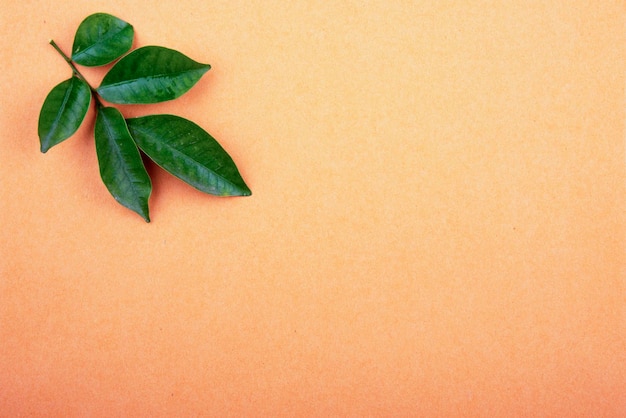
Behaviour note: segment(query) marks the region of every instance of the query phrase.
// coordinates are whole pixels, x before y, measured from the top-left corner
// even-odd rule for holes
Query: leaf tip
[[[243,185],[239,185],[235,190],[225,191],[224,192],[221,196],[228,197],[242,197],[251,196],[252,194],[251,190],[244,184]]]
[[[206,74],[211,68],[211,65],[209,64],[201,64],[200,70],[202,75]]]
[[[135,210],[135,211],[137,214],[141,216],[146,223],[150,223],[151,221],[149,213],[149,209],[145,208],[147,209]]]

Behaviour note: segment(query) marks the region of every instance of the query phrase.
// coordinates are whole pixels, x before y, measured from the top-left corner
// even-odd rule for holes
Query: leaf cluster
[[[176,99],[191,89],[211,67],[207,64],[197,62],[177,51],[159,46],[144,46],[131,51],[135,29],[128,23],[107,13],[97,13],[87,17],[76,30],[70,59],[51,39],[50,43],[72,68],[71,77],[55,86],[46,97],[40,112],[38,128],[41,149],[43,153],[73,135],[83,122],[92,102],[95,102],[96,119],[94,131],[96,152],[103,182],[113,197],[122,205],[134,211],[150,222],[148,202],[153,185],[143,162],[142,153],[170,173],[203,192],[220,196],[246,196],[251,194],[231,157],[212,136],[195,123],[178,116],[162,114],[125,119],[118,109],[103,102],[114,104],[150,104]],[[114,63],[97,88],[92,87],[75,65],[102,66]]]

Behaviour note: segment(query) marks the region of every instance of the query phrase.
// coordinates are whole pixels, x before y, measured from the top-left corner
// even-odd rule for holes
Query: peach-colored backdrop
[[[198,1],[7,1],[0,8],[0,140],[0,416],[315,416],[626,417],[626,227],[624,130],[625,82],[625,9],[622,1]],[[102,10],[129,21],[136,29],[135,47],[154,44],[173,48],[214,67],[185,97],[161,105],[121,107],[125,114],[173,113],[191,119],[212,133],[235,159],[254,196],[227,200],[202,194],[152,165],[151,224],[114,202],[99,178],[92,136],[93,112],[76,135],[42,156],[37,137],[38,112],[49,89],[70,75],[68,67],[48,44],[50,37],[69,53],[76,27],[85,16]],[[90,69],[84,75],[97,86],[104,70]]]

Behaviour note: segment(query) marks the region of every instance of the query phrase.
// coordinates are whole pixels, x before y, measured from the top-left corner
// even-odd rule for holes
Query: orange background
[[[625,9],[622,1],[262,1],[100,1],[44,2],[11,0],[2,4],[0,95],[1,245],[0,275],[0,416],[573,416],[626,417],[626,227],[624,129]],[[92,136],[93,111],[75,136],[43,155],[38,151],[37,122],[41,105],[50,88],[71,75],[68,67],[47,42],[51,37],[68,53],[80,20],[97,11],[110,12],[134,25],[136,46],[156,44],[173,48],[213,67],[185,97],[160,105],[120,107],[125,116],[170,112],[193,120],[215,136],[236,161],[254,196],[243,198],[217,198],[200,193],[150,164],[154,184],[150,224],[116,203],[100,181]],[[106,70],[85,68],[84,75],[96,86]]]

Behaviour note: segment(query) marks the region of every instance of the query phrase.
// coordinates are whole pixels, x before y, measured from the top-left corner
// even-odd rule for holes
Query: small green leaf
[[[41,152],[45,153],[53,146],[63,141],[73,135],[77,130],[81,124],[89,108],[91,100],[91,92],[89,87],[86,82],[74,76],[69,79],[62,82],[53,88],[47,96],[41,109],[38,124],[38,133],[40,140],[41,148]]]
[[[210,69],[210,65],[198,63],[178,51],[156,46],[146,46],[135,50],[124,57],[114,65],[104,77],[100,86],[97,91],[104,99],[112,103],[123,104],[144,104],[155,103],[175,99],[186,92]]]
[[[150,222],[148,203],[152,188],[151,181],[145,168],[139,151],[129,132],[125,120],[119,111],[112,107],[104,107],[98,109],[95,127],[96,150],[99,162],[101,178],[112,195],[119,203],[141,215],[146,221]]]
[[[252,193],[245,183],[232,159],[213,137],[196,124],[186,119],[172,115],[153,115],[127,119],[128,128],[133,138],[141,150],[155,162],[167,171],[196,188],[210,194],[222,196],[247,196]]]
[[[80,24],[75,35],[72,51],[72,60],[79,64],[87,66],[99,66],[107,64],[113,61],[131,49],[134,34],[134,30],[132,26],[126,22],[114,16],[104,13],[97,13],[89,16]]]

